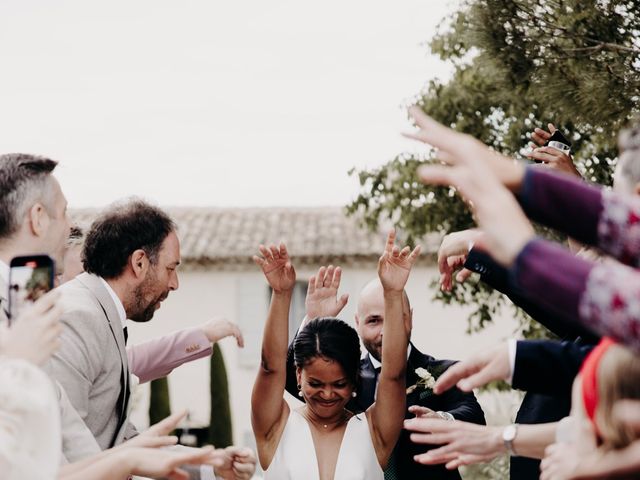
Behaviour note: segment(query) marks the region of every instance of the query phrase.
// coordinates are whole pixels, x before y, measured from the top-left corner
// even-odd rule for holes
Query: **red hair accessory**
[[[595,420],[595,412],[599,401],[598,388],[598,370],[601,360],[608,349],[617,342],[608,337],[603,337],[599,343],[590,353],[586,358],[583,363],[580,371],[582,383],[582,395],[586,414],[596,429]]]

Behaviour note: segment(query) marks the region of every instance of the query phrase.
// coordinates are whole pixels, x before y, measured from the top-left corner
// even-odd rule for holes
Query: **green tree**
[[[468,0],[440,25],[439,32],[430,42],[430,51],[454,66],[454,73],[448,81],[431,80],[413,102],[442,123],[478,138],[498,151],[522,159],[522,151],[528,144],[527,132],[551,122],[571,136],[575,162],[586,180],[609,185],[617,156],[616,133],[639,111],[640,99],[640,0],[625,1],[501,0]],[[411,243],[430,233],[445,233],[473,226],[473,219],[453,189],[421,185],[415,174],[418,164],[432,159],[401,154],[380,168],[350,172],[358,177],[361,188],[358,197],[346,208],[349,214],[362,214],[367,227],[374,228],[384,219],[391,219]],[[436,293],[436,298],[446,303],[470,304],[476,307],[469,320],[469,331],[481,329],[504,304],[504,298],[484,285],[471,282],[455,288],[451,294]],[[515,313],[526,336],[538,336],[537,325],[520,312]]]
[[[150,387],[149,419],[151,425],[152,425],[162,420],[171,414],[170,399],[168,383],[168,377],[164,377],[152,381]]]
[[[209,431],[209,439],[211,444],[218,448],[222,448],[232,445],[233,441],[231,413],[230,406],[227,374],[223,355],[219,346],[216,342],[213,346],[213,352],[211,357],[210,380],[211,408],[211,415]]]

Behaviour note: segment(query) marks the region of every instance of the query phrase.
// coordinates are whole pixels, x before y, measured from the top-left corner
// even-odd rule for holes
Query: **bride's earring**
[[[297,385],[298,391],[298,395],[299,397],[303,397],[303,394],[301,390],[301,385],[299,384]]]
[[[351,394],[351,395],[353,398],[357,397],[357,392],[355,391],[354,390]]]

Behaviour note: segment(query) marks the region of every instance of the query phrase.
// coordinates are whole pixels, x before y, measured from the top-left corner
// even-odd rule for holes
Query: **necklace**
[[[316,420],[312,419],[307,410],[306,407],[303,411],[304,417],[312,424],[317,426],[321,425],[323,429],[327,430],[331,426],[335,428],[343,423],[347,419],[349,415],[347,411],[343,409],[342,415],[339,419],[333,422],[326,423],[322,422],[317,422]]]

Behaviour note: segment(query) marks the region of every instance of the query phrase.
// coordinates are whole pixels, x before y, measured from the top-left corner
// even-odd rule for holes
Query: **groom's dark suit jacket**
[[[441,395],[422,395],[425,391],[419,388],[407,395],[406,407],[413,405],[420,405],[435,411],[443,411],[452,414],[456,419],[479,424],[485,424],[484,414],[474,395],[454,388]],[[397,479],[406,480],[420,479],[439,480],[457,480],[461,478],[457,470],[446,470],[444,465],[430,466],[420,465],[413,460],[413,456],[435,447],[411,443],[408,432],[403,429],[394,452],[394,459]],[[360,373],[361,379],[358,394],[349,404],[347,408],[357,413],[364,411],[374,402],[377,380],[377,375],[368,354],[361,360]],[[415,372],[416,368],[425,368],[436,377],[440,375],[455,362],[450,360],[438,360],[422,353],[412,344],[407,364],[407,387],[415,385],[419,378]],[[287,370],[287,391],[297,398],[297,385],[291,344],[289,351]],[[405,418],[413,418],[412,414],[405,410]]]

